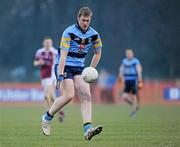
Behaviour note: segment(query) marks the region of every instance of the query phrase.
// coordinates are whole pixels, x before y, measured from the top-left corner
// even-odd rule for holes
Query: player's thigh
[[[68,78],[69,79],[64,79],[61,84],[61,88],[60,88],[62,91],[63,96],[70,98],[73,98],[74,96],[75,91],[74,87],[74,83],[72,79]]]
[[[132,95],[136,96],[138,92],[138,88],[136,82],[134,82],[136,81],[132,82],[131,87],[131,91]]]
[[[124,85],[124,89],[123,92],[126,93],[130,93],[131,91],[131,85],[130,81],[125,81]]]
[[[83,80],[82,75],[78,75],[74,76],[74,83],[76,92],[79,97],[86,96],[87,97],[91,97],[90,89],[90,85]]]

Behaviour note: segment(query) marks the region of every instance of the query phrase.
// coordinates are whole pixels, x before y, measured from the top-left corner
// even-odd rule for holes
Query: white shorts
[[[55,84],[55,79],[51,77],[49,78],[45,78],[41,80],[41,84],[44,89],[45,89],[50,86],[54,86]]]

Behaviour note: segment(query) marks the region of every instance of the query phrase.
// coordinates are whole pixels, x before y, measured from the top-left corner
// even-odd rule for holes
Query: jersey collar
[[[80,26],[79,27],[78,21],[75,25],[77,29],[78,28],[84,35],[87,31],[89,31],[90,28],[88,27],[89,28],[85,31],[84,32]]]

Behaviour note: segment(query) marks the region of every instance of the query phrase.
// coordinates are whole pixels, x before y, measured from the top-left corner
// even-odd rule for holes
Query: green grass
[[[103,105],[95,105],[93,108],[93,119],[94,125],[102,124],[104,128],[102,134],[97,136],[90,141],[89,142],[84,140],[83,135],[82,122],[80,114],[80,109],[79,105],[68,105],[65,109],[66,113],[66,117],[64,123],[59,123],[56,117],[52,123],[52,129],[51,136],[47,137],[42,135],[40,127],[40,119],[43,112],[43,106],[35,104],[33,105],[25,105],[21,104],[9,105],[0,105],[0,147],[180,147],[180,106],[146,106],[141,108],[138,115],[134,120],[129,117],[129,106]]]

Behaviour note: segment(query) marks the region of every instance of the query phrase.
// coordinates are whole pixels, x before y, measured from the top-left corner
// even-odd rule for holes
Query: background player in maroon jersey
[[[39,66],[40,68],[41,83],[44,90],[45,99],[45,103],[46,109],[47,110],[50,108],[53,103],[56,96],[55,93],[55,82],[56,80],[54,72],[54,67],[55,57],[57,53],[57,51],[53,46],[53,42],[51,38],[45,38],[43,41],[43,46],[42,48],[37,50],[34,62],[34,66]],[[64,113],[63,111],[59,111],[59,121],[62,122],[64,117]]]
[[[51,38],[45,38],[43,41],[43,46],[42,48],[37,50],[35,57],[34,64],[34,66],[38,66],[40,67],[40,71],[41,83],[44,90],[45,101],[46,109],[49,109],[53,102],[55,98],[55,91],[54,87],[55,83],[55,76],[53,70],[54,63],[55,57],[57,53],[57,51],[53,46],[53,42]]]

